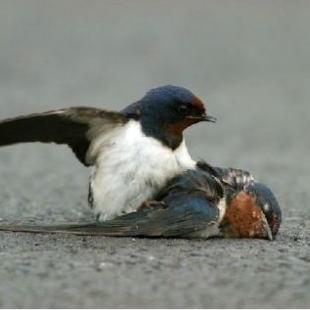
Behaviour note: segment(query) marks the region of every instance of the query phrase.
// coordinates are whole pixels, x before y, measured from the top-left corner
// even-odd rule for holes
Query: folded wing
[[[155,207],[151,209],[141,209],[135,212],[127,214],[106,222],[100,223],[85,223],[77,224],[67,223],[59,225],[36,225],[18,224],[0,225],[0,231],[28,232],[35,233],[57,233],[81,235],[99,235],[104,236],[127,237],[187,237],[198,231],[205,230],[208,226],[213,225],[218,221],[218,209],[211,204],[203,196],[187,196],[189,195],[178,198],[166,208],[159,207]]]

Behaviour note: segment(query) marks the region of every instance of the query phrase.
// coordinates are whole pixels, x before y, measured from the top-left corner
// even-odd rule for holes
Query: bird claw
[[[152,209],[157,208],[167,208],[167,206],[165,202],[161,201],[152,200],[148,200],[144,202],[143,202],[141,206],[140,206],[138,210]]]

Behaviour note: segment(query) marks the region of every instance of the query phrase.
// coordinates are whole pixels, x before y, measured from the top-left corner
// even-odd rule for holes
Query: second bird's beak
[[[274,239],[273,236],[272,232],[267,220],[266,216],[263,213],[262,215],[262,237],[267,239],[271,241]]]

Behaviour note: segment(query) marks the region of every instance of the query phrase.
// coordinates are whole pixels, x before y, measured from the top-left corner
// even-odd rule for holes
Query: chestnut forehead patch
[[[202,113],[204,113],[206,111],[204,103],[197,97],[195,96],[193,96],[192,101],[191,103],[193,107],[194,107],[199,111]]]

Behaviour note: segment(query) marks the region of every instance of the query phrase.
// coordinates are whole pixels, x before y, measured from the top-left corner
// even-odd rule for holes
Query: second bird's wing
[[[101,223],[69,224],[55,225],[26,225],[20,224],[0,225],[0,230],[5,231],[43,233],[57,233],[81,235],[94,235],[124,237],[187,237],[196,232],[202,231],[217,222],[218,218],[218,209],[202,197],[186,195],[177,199],[166,208],[160,207],[154,207],[150,209],[143,209],[121,216],[109,221]]]
[[[99,135],[107,133],[116,128],[125,124],[129,119],[120,113],[107,111],[95,108],[83,107],[74,107],[72,108],[62,109],[13,118],[0,121],[0,146],[4,146],[18,143],[29,142],[43,142],[47,143],[52,142],[59,144],[67,144],[73,151],[79,160],[86,166],[93,164],[90,159],[86,158],[87,152],[92,141]]]

